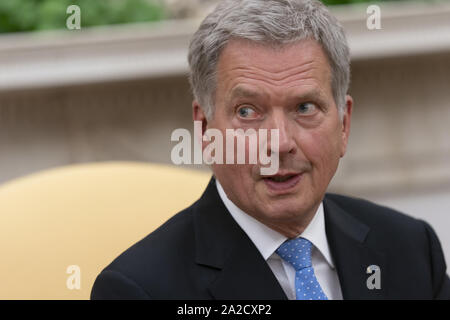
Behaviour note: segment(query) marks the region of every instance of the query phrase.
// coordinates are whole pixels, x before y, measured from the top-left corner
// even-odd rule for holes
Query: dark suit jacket
[[[213,178],[201,198],[191,206],[177,214],[156,230],[124,252],[98,275],[91,293],[91,299],[288,299],[270,268],[253,243],[230,215],[219,196]],[[330,249],[335,262],[344,299],[450,299],[450,280],[446,273],[446,266],[439,241],[431,227],[427,223],[366,201],[327,193],[324,200],[325,226]],[[369,265],[378,265],[381,270],[381,289],[369,290],[366,283],[369,276],[365,271]]]

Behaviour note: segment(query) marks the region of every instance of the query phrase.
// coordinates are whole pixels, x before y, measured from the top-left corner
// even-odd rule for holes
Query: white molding
[[[381,14],[381,30],[368,30],[366,26],[367,15],[366,10],[368,5],[355,5],[345,8],[335,9],[334,13],[343,24],[347,34],[353,60],[377,59],[389,57],[399,57],[408,55],[429,54],[450,51],[450,3],[446,2],[432,4],[424,2],[413,3],[392,3],[380,4]]]
[[[199,19],[179,21],[170,21],[148,24],[139,24],[85,29],[81,31],[59,31],[0,35],[0,91],[19,89],[36,88],[142,78],[160,77],[174,75],[184,75],[188,73],[187,50],[189,39],[200,23]],[[369,31],[366,27],[366,5],[335,7],[333,12],[343,24],[347,32],[353,60],[374,59],[416,54],[425,54],[450,51],[450,3],[429,4],[409,4],[381,5],[382,15],[382,30]]]

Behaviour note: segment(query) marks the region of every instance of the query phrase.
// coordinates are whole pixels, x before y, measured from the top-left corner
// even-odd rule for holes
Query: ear
[[[208,122],[205,114],[202,107],[200,105],[195,99],[192,104],[193,117],[193,121],[200,121],[202,125],[201,128],[202,128],[201,132],[202,136],[205,134],[207,127]]]
[[[208,121],[202,107],[201,106],[195,99],[192,104],[193,117],[194,125],[194,136],[195,142],[193,143],[198,143],[199,147],[200,145],[201,147],[202,152],[204,150],[208,143],[203,140],[203,136],[205,135],[207,129],[208,123]],[[201,124],[200,126],[195,122],[200,122]]]
[[[343,117],[342,126],[342,139],[341,158],[345,155],[347,147],[350,132],[351,120],[352,113],[353,107],[353,100],[351,96],[350,95],[346,95],[346,109]]]

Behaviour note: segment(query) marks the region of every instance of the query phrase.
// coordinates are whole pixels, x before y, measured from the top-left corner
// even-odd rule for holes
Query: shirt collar
[[[281,244],[288,239],[287,237],[274,230],[247,214],[234,204],[227,196],[218,180],[216,178],[216,184],[219,195],[233,218],[244,231],[255,245],[265,260],[272,256]],[[321,202],[317,211],[313,218],[303,233],[298,236],[309,240],[321,253],[332,268],[334,268],[334,265],[329,248],[325,230],[325,225],[323,204]]]

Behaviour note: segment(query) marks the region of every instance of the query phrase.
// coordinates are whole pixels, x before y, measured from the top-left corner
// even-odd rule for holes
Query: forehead
[[[313,40],[308,39],[297,42],[276,47],[249,41],[242,39],[233,39],[227,45],[221,54],[217,68],[217,75],[218,87],[222,87],[227,91],[241,83],[245,83],[265,86],[282,88],[291,87],[298,87],[305,85],[321,87],[323,90],[326,87],[330,88],[331,82],[331,70],[326,56],[320,44]]]

